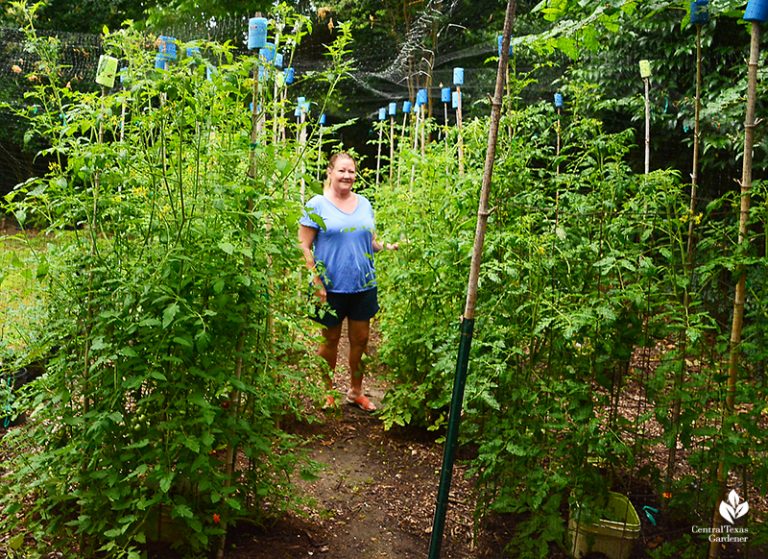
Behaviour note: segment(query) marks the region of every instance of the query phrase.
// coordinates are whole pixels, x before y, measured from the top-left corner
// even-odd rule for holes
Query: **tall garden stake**
[[[388,106],[388,112],[390,124],[390,136],[389,140],[390,144],[389,169],[389,180],[391,184],[393,179],[394,165],[395,134],[395,126],[396,106],[396,102],[390,102]]]
[[[644,84],[645,125],[645,147],[644,170],[645,175],[649,173],[650,165],[650,100],[649,95],[651,71],[650,61],[646,60],[641,60],[639,64],[641,77]]]
[[[688,228],[685,267],[689,278],[692,278],[693,266],[694,231],[698,178],[700,131],[701,89],[702,83],[702,48],[701,43],[702,25],[709,21],[708,0],[693,0],[690,5],[690,23],[696,26],[696,76],[695,89],[693,155]],[[671,488],[677,464],[677,443],[679,435],[679,419],[681,411],[682,391],[685,382],[686,354],[687,341],[685,332],[680,339],[681,355],[680,364],[675,376],[674,393],[670,422],[673,435],[668,451],[665,485],[665,494],[671,495]],[[683,296],[683,306],[687,322],[690,308],[690,287],[686,286]]]
[[[256,149],[260,131],[259,96],[259,65],[254,63],[252,79],[251,126],[250,135],[248,177],[251,183],[255,183],[257,166]],[[249,20],[248,48],[252,50],[263,48],[266,43],[268,21],[259,15]],[[227,445],[225,456],[225,488],[230,485],[234,475],[237,447],[230,441]],[[235,365],[234,378],[239,382],[242,376],[244,365],[243,357],[245,344],[246,331],[244,327],[239,333],[236,348],[237,357]],[[216,559],[223,559],[226,545],[227,527],[227,519],[222,519],[223,534],[220,539],[216,555]],[[237,388],[233,388],[229,396],[230,402],[235,403],[232,407],[233,413],[238,414],[241,406],[241,393]],[[250,236],[253,232],[253,224],[251,217],[253,210],[253,200],[249,196],[248,203],[248,217],[246,227]],[[244,324],[248,323],[248,317],[244,315]]]
[[[456,97],[457,101],[456,112],[456,120],[458,135],[457,141],[458,149],[458,156],[459,174],[463,176],[464,170],[464,153],[462,131],[462,123],[463,119],[462,110],[462,100],[461,87],[464,82],[464,72],[463,68],[454,68],[453,73],[453,80],[456,87]],[[498,70],[503,72],[501,79],[504,80],[506,75],[505,68]],[[507,55],[504,55],[505,65],[507,62]],[[508,41],[507,37],[504,39]]]
[[[403,122],[401,130],[400,138],[398,142],[398,161],[397,186],[398,188],[400,185],[401,174],[402,168],[402,151],[405,140],[407,147],[407,137],[410,132],[410,127],[408,123],[408,117],[411,111],[411,101],[403,101]],[[406,126],[408,126],[408,132],[406,132]]]
[[[754,128],[756,124],[755,115],[757,76],[759,57],[760,24],[768,19],[768,0],[750,0],[747,6],[744,19],[751,22],[751,36],[750,55],[748,65],[748,85],[745,123],[742,177],[740,183],[741,194],[738,244],[741,248],[749,243],[747,232],[750,204],[750,192],[752,180],[752,160]],[[744,265],[740,264],[737,271],[738,282],[735,289],[732,324],[729,345],[728,375],[724,413],[724,419],[734,413],[736,384],[737,380],[746,291],[746,271]],[[725,462],[725,458],[721,455],[717,472],[718,481],[724,491],[728,473],[728,467]],[[711,541],[709,548],[708,559],[715,559],[719,556],[720,544],[716,541]],[[719,529],[720,525],[719,507],[716,502],[713,513],[712,528]],[[728,425],[725,420],[721,424]]]
[[[474,324],[479,274],[488,215],[488,201],[495,156],[504,84],[505,69],[508,62],[508,48],[516,4],[516,0],[508,0],[504,25],[502,54],[499,58],[496,81],[489,126],[488,145],[484,167],[478,212],[478,217],[469,275],[465,308],[461,325],[461,335],[459,347],[442,464],[429,550],[429,559],[439,559],[443,535],[456,448]]]
[[[384,122],[386,119],[386,115],[387,111],[386,108],[380,108],[378,114],[378,128],[377,157],[375,181],[376,186],[378,187],[380,180],[381,157],[383,137]]]

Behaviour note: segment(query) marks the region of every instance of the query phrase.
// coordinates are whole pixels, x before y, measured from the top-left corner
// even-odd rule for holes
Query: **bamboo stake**
[[[306,112],[304,106],[300,106],[300,111],[299,124],[300,128],[299,135],[299,152],[303,154],[307,143]],[[306,168],[303,156],[301,159],[300,184],[301,203],[304,207],[306,192],[306,185],[304,177]]]
[[[256,156],[257,142],[261,132],[260,122],[261,118],[258,108],[259,91],[258,66],[255,64],[253,74],[251,120],[248,177],[250,181],[255,182],[257,165]],[[231,441],[226,447],[225,460],[225,474],[224,487],[230,487],[234,474],[237,448]],[[239,332],[237,343],[237,355],[234,374],[235,379],[239,382],[241,378],[244,365],[243,350],[245,342],[245,328]],[[241,393],[237,388],[233,388],[229,396],[233,413],[239,416],[241,404]],[[224,532],[220,540],[216,555],[216,559],[224,559],[227,531],[227,520],[222,520]],[[248,203],[248,216],[246,227],[249,234],[253,233],[253,223],[250,217],[253,210],[253,200],[249,196]]]
[[[376,168],[376,174],[375,183],[378,188],[380,181],[381,154],[382,150],[383,130],[383,123],[379,121],[378,126],[379,130],[378,131],[377,161]]]
[[[394,166],[394,157],[395,135],[395,122],[394,115],[393,112],[390,116],[390,147],[389,170],[389,178],[390,184],[393,180]]]
[[[427,112],[427,107],[424,105],[422,105],[422,109],[424,113],[422,120],[421,139],[421,152],[423,157],[425,155],[426,137],[427,120],[429,116]]]
[[[649,88],[650,78],[643,78],[645,98],[645,148],[644,169],[644,173],[647,175],[650,169],[650,109]]]
[[[694,109],[694,133],[691,184],[685,267],[689,277],[692,278],[693,269],[694,227],[697,193],[699,158],[700,128],[701,92],[702,80],[702,51],[701,38],[702,26],[699,22],[696,26],[696,86]],[[671,421],[671,427],[673,431],[672,443],[668,451],[667,468],[665,480],[665,489],[667,494],[671,494],[671,487],[677,463],[677,443],[679,436],[679,419],[681,412],[682,399],[680,394],[685,382],[686,352],[687,340],[684,332],[680,340],[682,359],[675,379]],[[687,327],[690,308],[690,290],[686,285],[683,296],[683,307],[685,314]]]
[[[745,123],[742,177],[740,182],[741,196],[738,241],[738,247],[745,247],[749,245],[748,232],[748,224],[750,204],[750,193],[752,182],[752,164],[754,129],[756,125],[755,113],[757,78],[757,70],[759,62],[760,23],[752,20],[751,31],[750,56],[748,66],[748,85]],[[738,280],[735,290],[733,308],[733,314],[729,347],[728,375],[723,424],[727,424],[725,420],[735,412],[735,396],[738,371],[746,291],[746,271],[743,264],[738,267]],[[717,479],[724,491],[729,471],[722,456],[717,468]],[[710,542],[708,558],[715,559],[719,556],[720,546],[717,541]],[[712,521],[713,530],[721,527],[718,503],[715,503]]]
[[[456,115],[458,135],[457,146],[458,144],[458,152],[459,174],[464,175],[464,154],[462,130],[462,102],[461,85],[456,85],[457,95],[457,102]],[[508,55],[503,55],[506,61]]]
[[[500,57],[491,112],[488,141],[478,212],[478,217],[469,275],[466,302],[461,327],[461,337],[458,355],[442,465],[429,551],[428,559],[439,559],[449,495],[459,427],[463,397],[475,318],[475,313],[480,267],[489,211],[488,203],[496,149],[504,83],[504,70],[508,61],[508,49],[515,10],[516,0],[508,0],[505,18],[502,46],[502,53]]]
[[[403,145],[403,140],[407,138],[406,130],[408,115],[404,108],[403,113],[403,122],[401,130],[401,138],[398,143],[398,147],[401,148]],[[398,157],[398,163],[397,186],[399,189],[401,176],[402,166],[402,157]],[[397,151],[401,151],[400,149]]]
[[[316,179],[319,183],[320,179],[320,171],[322,166],[321,161],[322,163],[322,158],[323,136],[324,127],[321,123],[319,126],[318,139],[318,151],[317,162]]]

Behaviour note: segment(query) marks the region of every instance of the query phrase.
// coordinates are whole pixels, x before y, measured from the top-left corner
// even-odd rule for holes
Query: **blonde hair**
[[[323,189],[330,187],[330,174],[335,166],[336,162],[340,159],[348,159],[352,161],[356,169],[357,163],[353,156],[346,152],[337,152],[332,155],[329,159],[326,171],[326,177],[323,183]]]

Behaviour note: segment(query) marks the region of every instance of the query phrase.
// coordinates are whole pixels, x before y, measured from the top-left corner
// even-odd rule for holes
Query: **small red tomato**
[[[229,400],[222,400],[220,404],[221,408],[226,409],[228,409],[230,405],[230,404]]]
[[[671,499],[673,493],[666,491],[661,495],[666,499]]]
[[[215,524],[219,524],[220,522],[220,516],[218,513],[214,513],[212,516],[213,521]]]

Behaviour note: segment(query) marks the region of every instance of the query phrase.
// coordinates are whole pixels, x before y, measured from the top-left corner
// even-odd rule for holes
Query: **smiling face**
[[[353,159],[349,156],[345,154],[341,154],[332,158],[329,165],[328,170],[329,185],[337,195],[344,196],[349,194],[356,178],[356,165]]]

